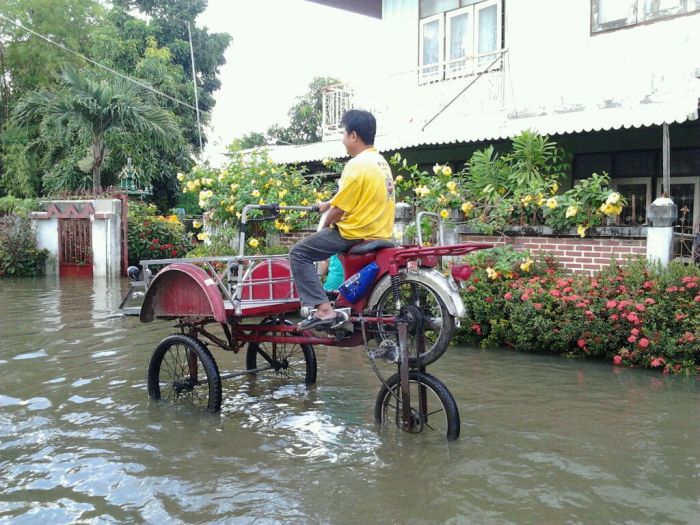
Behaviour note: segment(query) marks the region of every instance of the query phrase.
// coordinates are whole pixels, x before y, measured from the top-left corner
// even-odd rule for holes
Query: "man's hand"
[[[320,213],[325,213],[330,207],[330,202],[328,201],[326,202],[320,202],[316,204]]]

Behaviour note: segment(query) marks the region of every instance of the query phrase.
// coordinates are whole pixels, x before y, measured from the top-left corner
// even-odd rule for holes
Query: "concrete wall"
[[[46,201],[42,203],[48,211],[33,213],[32,217],[37,236],[37,244],[40,249],[47,249],[49,253],[46,270],[47,275],[58,274],[59,270],[59,232],[58,225],[61,217],[88,218],[91,222],[91,234],[93,258],[93,276],[106,277],[118,277],[120,272],[121,258],[121,201],[117,199],[102,199],[93,201],[81,200],[74,200]]]

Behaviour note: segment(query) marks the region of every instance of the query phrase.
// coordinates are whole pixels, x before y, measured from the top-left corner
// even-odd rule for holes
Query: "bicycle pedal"
[[[392,341],[388,340],[383,340],[377,349],[368,351],[369,358],[374,361],[380,359],[389,362],[398,363],[399,361],[400,354],[398,346]]]

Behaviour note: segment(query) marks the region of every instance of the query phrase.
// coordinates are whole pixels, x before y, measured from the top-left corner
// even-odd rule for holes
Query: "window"
[[[501,47],[501,0],[420,0],[420,41],[419,52],[420,82],[424,83],[473,74],[482,71],[492,63]]]
[[[700,11],[700,0],[591,0],[591,29],[593,33],[629,26],[648,21],[672,17],[678,15]]]

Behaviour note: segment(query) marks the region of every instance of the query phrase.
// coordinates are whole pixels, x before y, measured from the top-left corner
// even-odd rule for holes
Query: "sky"
[[[232,42],[226,52],[226,63],[220,70],[221,89],[215,93],[216,105],[213,110],[210,129],[207,133],[209,140],[204,157],[216,166],[224,162],[223,154],[233,139],[253,131],[265,132],[271,124],[286,124],[288,111],[297,97],[308,91],[308,85],[315,76],[332,76],[351,84],[373,74],[379,66],[373,58],[374,35],[379,34],[380,20],[300,0],[209,0],[208,7],[197,19],[198,26],[208,27],[211,32],[228,32],[232,37]]]

